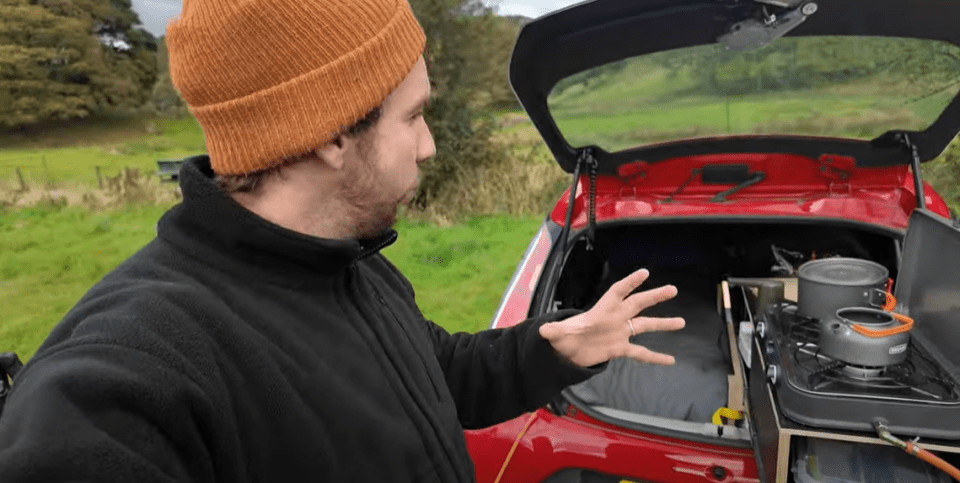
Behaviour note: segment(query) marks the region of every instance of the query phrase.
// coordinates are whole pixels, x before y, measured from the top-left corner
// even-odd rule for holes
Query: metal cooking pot
[[[831,258],[806,262],[798,269],[798,315],[822,320],[834,317],[838,309],[850,307],[882,307],[886,301],[886,285],[889,275],[888,270],[880,264],[867,260],[852,258]]]
[[[913,325],[913,321],[906,317],[871,308],[854,307],[839,309],[833,317],[820,320],[819,352],[834,359],[858,366],[877,367],[898,364],[906,359],[910,336],[909,331]]]

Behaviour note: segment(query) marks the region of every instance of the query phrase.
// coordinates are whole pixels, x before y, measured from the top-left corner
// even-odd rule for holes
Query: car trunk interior
[[[717,436],[710,424],[714,413],[728,404],[728,376],[733,373],[733,357],[725,318],[718,307],[718,285],[727,277],[783,277],[785,264],[796,268],[805,260],[839,255],[873,260],[888,268],[893,279],[898,266],[900,234],[861,225],[823,222],[772,221],[684,222],[650,222],[597,227],[593,250],[587,250],[582,232],[574,243],[551,300],[553,308],[590,309],[612,284],[635,270],[646,267],[652,275],[640,290],[673,283],[678,289],[678,297],[643,311],[642,317],[684,317],[687,327],[677,332],[639,334],[631,341],[676,357],[675,366],[657,366],[624,359],[612,360],[607,370],[585,382],[571,387],[568,392],[578,404],[604,410],[608,417],[676,430]],[[739,290],[730,292],[740,309],[734,311],[733,326],[748,318],[745,308],[749,294]]]

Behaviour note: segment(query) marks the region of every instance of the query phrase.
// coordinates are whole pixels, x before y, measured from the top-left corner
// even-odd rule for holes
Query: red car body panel
[[[711,481],[746,483],[759,481],[753,451],[748,449],[721,447],[646,434],[615,427],[593,419],[579,412],[562,416],[541,409],[517,446],[505,470],[503,464],[517,436],[531,416],[527,415],[490,428],[468,432],[468,448],[474,456],[479,482],[493,482],[503,468],[501,483],[538,482],[565,468],[580,468],[635,481],[675,482],[679,483]],[[721,467],[723,476],[720,480],[713,475]]]
[[[912,175],[908,166],[897,166],[884,168],[854,168],[852,160],[827,162],[828,156],[817,160],[801,156],[765,154],[719,154],[671,160],[648,165],[634,165],[642,175],[621,167],[622,177],[598,177],[596,185],[597,199],[596,220],[600,222],[647,217],[750,216],[830,218],[861,222],[901,230],[906,230],[910,214],[917,205]],[[727,202],[710,202],[710,197],[730,186],[703,184],[698,178],[693,180],[669,202],[663,201],[692,176],[690,171],[708,164],[747,164],[752,171],[764,171],[768,178],[730,196]],[[572,223],[573,230],[587,225],[587,192],[589,185],[587,178],[581,177]],[[926,208],[949,218],[949,211],[944,201],[930,186],[925,184]],[[568,204],[569,189],[553,209],[550,217],[556,223],[563,226]]]
[[[829,219],[857,222],[905,232],[910,214],[917,204],[910,167],[856,168],[851,158],[824,156],[819,159],[783,154],[719,154],[670,160],[651,164],[638,162],[619,167],[618,176],[598,176],[596,183],[596,219],[598,223],[655,218],[753,218],[760,217]],[[565,468],[582,468],[642,482],[757,482],[758,476],[753,450],[692,442],[620,428],[593,419],[573,408],[563,417],[541,408],[525,433],[518,439],[531,414],[488,428],[465,432],[479,483],[494,482],[515,442],[516,448],[499,482],[539,482]],[[504,298],[492,327],[505,328],[524,320],[553,242],[544,228],[535,237]],[[750,171],[765,171],[765,180],[730,195],[727,201],[711,203],[710,198],[731,186],[704,184],[690,173],[708,164],[748,164]],[[575,231],[587,226],[589,178],[580,177],[571,226]],[[943,216],[951,216],[945,202],[929,185],[924,185],[926,208]],[[565,221],[569,196],[568,189],[550,213],[549,219],[561,227]]]

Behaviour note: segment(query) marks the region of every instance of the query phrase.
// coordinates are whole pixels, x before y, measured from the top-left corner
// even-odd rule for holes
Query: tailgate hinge
[[[820,164],[819,172],[829,180],[829,191],[831,195],[836,194],[848,194],[852,191],[850,180],[857,163],[854,158],[841,156],[829,155],[823,155],[819,158]]]

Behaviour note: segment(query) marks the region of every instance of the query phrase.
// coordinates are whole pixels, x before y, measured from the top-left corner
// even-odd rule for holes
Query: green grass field
[[[38,136],[18,138],[2,136],[3,149],[0,149],[0,179],[8,184],[15,179],[15,171],[18,167],[28,186],[44,183],[94,186],[97,182],[96,167],[100,167],[103,176],[112,176],[124,168],[135,168],[144,173],[154,173],[157,159],[177,159],[206,151],[203,131],[194,119],[189,116],[183,119],[130,120],[127,126],[118,126],[106,120],[91,119],[92,126],[85,129],[72,128],[59,131],[55,129]]]
[[[155,223],[171,203],[154,206],[148,204],[94,212],[82,208],[41,205],[4,211],[0,207],[0,351],[13,350],[25,357],[31,356],[50,330],[93,284],[155,236]],[[425,315],[450,331],[477,331],[487,327],[520,257],[543,218],[501,216],[475,219],[447,228],[416,221],[404,221],[398,226],[401,236],[397,243],[384,252],[408,276],[417,291],[419,304]],[[96,186],[96,166],[104,176],[113,176],[123,168],[136,168],[147,174],[155,172],[157,159],[177,159],[205,151],[203,131],[191,116],[181,120],[161,119],[94,119],[30,133],[0,133],[0,191],[17,187],[16,167],[30,187],[44,186],[86,191]]]
[[[56,209],[39,207],[0,213],[0,352],[12,350],[26,358],[31,356],[50,330],[87,290],[114,267],[155,237],[155,224],[167,206],[143,206],[98,213],[72,208]],[[493,217],[477,219],[463,225],[443,228],[421,223],[402,223],[398,228],[401,235],[397,243],[384,252],[409,278],[417,291],[419,304],[425,316],[451,331],[477,331],[487,327],[517,263],[540,224],[540,218]]]

